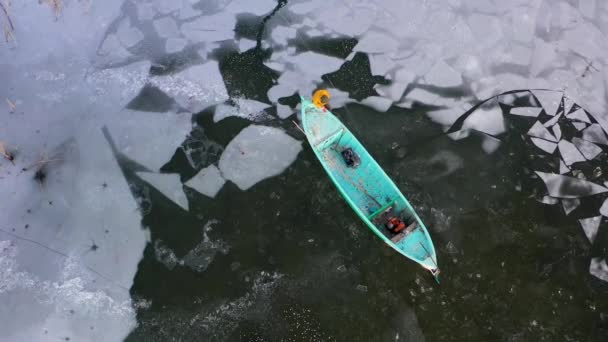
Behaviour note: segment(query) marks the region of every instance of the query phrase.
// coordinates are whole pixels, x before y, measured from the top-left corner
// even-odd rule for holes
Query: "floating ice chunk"
[[[599,213],[600,211],[600,214],[606,217],[608,217],[608,199],[606,199],[600,208]]]
[[[180,34],[177,25],[172,17],[168,16],[160,19],[154,20],[153,25],[158,35],[162,38],[172,38],[179,37]]]
[[[570,142],[565,140],[561,140],[558,145],[561,156],[565,163],[569,166],[577,162],[585,161],[585,158],[579,151],[575,146],[575,145]]]
[[[583,139],[592,142],[604,145],[608,145],[608,139],[605,134],[603,129],[602,128],[599,124],[593,124],[586,128],[583,132]]]
[[[261,16],[268,13],[272,11],[277,4],[276,0],[258,0],[254,1],[248,0],[234,0],[224,9],[227,11],[234,14],[243,13],[251,13],[258,16]]]
[[[176,0],[155,0],[156,6],[156,7],[160,13],[164,14],[168,14],[175,11],[179,10],[181,6],[182,5],[180,1]]]
[[[556,142],[558,141],[548,130],[545,126],[538,121],[530,128],[530,129],[527,133],[528,135],[550,141]]]
[[[331,95],[330,104],[332,108],[339,108],[344,106],[348,103],[354,102],[355,101],[350,98],[349,99],[349,94],[346,92],[333,88],[329,88],[327,89]]]
[[[608,189],[600,185],[584,180],[572,177],[537,171],[535,173],[542,179],[546,186],[550,196],[558,198],[576,198],[594,195],[601,193],[608,192]]]
[[[429,84],[440,87],[456,87],[462,85],[462,78],[460,73],[455,70],[444,61],[440,60],[433,66],[425,76],[425,81]]]
[[[597,217],[592,217],[578,220],[582,227],[586,236],[592,245],[597,235],[600,224],[602,220],[602,216],[595,216]]]
[[[563,95],[561,92],[555,91],[551,91],[533,90],[532,93],[538,100],[548,115],[553,116],[556,114],[561,102]]]
[[[543,40],[537,37],[535,40],[534,50],[532,56],[532,62],[530,67],[530,71],[532,76],[537,76],[549,66],[554,64],[554,60],[557,58],[557,54],[555,46],[551,43],[548,43]],[[553,114],[548,115],[554,115],[555,112],[552,112]]]
[[[338,70],[344,61],[341,59],[329,56],[308,51],[296,55],[290,58],[290,63],[293,63],[301,72],[312,75],[319,76]]]
[[[558,203],[559,201],[559,200],[550,196],[543,196],[540,200],[538,199],[536,200],[542,203],[550,205],[554,205]]]
[[[532,117],[538,117],[538,116],[542,110],[542,108],[538,107],[514,107],[510,109],[510,114],[517,115]]]
[[[551,127],[555,125],[558,122],[562,115],[562,113],[560,113],[544,123],[543,126],[546,127]]]
[[[234,116],[245,118],[253,121],[260,116],[260,115],[265,109],[271,107],[268,104],[249,99],[239,98],[235,100],[237,106],[221,105],[217,105],[214,115],[214,122],[218,122],[227,117]]]
[[[209,106],[224,102],[229,98],[224,82],[219,70],[218,62],[214,61],[207,62],[207,63],[193,66],[174,75],[151,77],[150,83],[172,97],[183,107],[192,112],[198,112]]]
[[[411,101],[416,102],[427,104],[434,104],[439,98],[439,96],[426,90],[419,88],[414,88],[413,90],[406,95],[406,99]]]
[[[291,96],[297,89],[293,85],[288,82],[283,82],[279,81],[279,83],[269,89],[267,95],[270,101],[276,103],[279,98]],[[289,71],[285,71],[281,76],[292,73]]]
[[[377,85],[374,87],[378,94],[388,98],[395,102],[399,101],[402,97],[408,85],[415,79],[416,75],[413,73],[405,69],[401,69],[396,72],[391,84],[389,85]]]
[[[240,52],[244,52],[253,48],[257,45],[256,41],[248,39],[242,38],[241,38],[238,43]]]
[[[219,170],[214,164],[208,167],[203,169],[196,175],[184,184],[189,187],[194,189],[200,193],[212,198],[214,198],[220,190],[224,184],[225,180],[222,176]]]
[[[495,138],[490,136],[484,136],[482,144],[482,148],[486,154],[491,154],[494,152],[499,148],[501,144],[501,140]]]
[[[571,140],[576,147],[583,155],[587,160],[591,160],[593,159],[602,152],[602,149],[596,145],[592,143],[582,139],[576,137]]]
[[[567,114],[570,113],[570,112],[572,108],[575,103],[572,99],[566,96],[565,95],[563,99],[564,103],[564,113],[568,116]]]
[[[582,108],[579,108],[579,109],[572,113],[566,115],[567,118],[574,120],[583,121],[581,122],[591,123],[590,119]]]
[[[271,33],[271,37],[275,44],[283,46],[287,46],[287,41],[296,37],[297,30],[293,28],[289,27],[282,26],[278,26],[273,28]]]
[[[232,39],[234,38],[234,29],[236,22],[236,18],[233,14],[222,12],[217,14],[209,16],[202,16],[190,22],[185,23],[181,25],[181,31],[183,35],[193,42],[214,42]]]
[[[151,185],[169,199],[187,211],[189,206],[188,201],[183,189],[179,174],[169,174],[146,172],[137,172],[137,175],[142,179]]]
[[[138,29],[130,26],[130,20],[127,18],[122,21],[119,25],[117,30],[117,34],[118,38],[125,47],[129,48],[134,46],[141,41],[144,37],[143,33]]]
[[[360,101],[360,103],[380,112],[385,112],[389,109],[393,102],[389,99],[383,97],[375,96],[370,96]]]
[[[186,46],[188,42],[187,40],[180,38],[168,38],[166,42],[165,47],[166,53],[171,54],[179,52],[183,50]]]
[[[156,10],[152,3],[138,1],[134,3],[137,7],[137,12],[139,20],[143,22],[149,20],[153,19],[156,14]]]
[[[397,50],[399,43],[397,40],[385,33],[374,31],[367,31],[363,36],[353,50],[354,51],[359,51],[369,53],[385,53]]]
[[[275,62],[265,62],[264,65],[265,65],[271,69],[281,72],[285,70],[285,65],[281,63]]]
[[[552,155],[557,147],[557,143],[547,141],[547,140],[540,139],[532,137],[531,136],[531,141],[539,148],[544,151]]]
[[[493,135],[497,135],[505,132],[504,117],[503,119],[502,110],[497,106],[489,108],[482,108],[478,109],[469,116],[465,121],[463,128],[469,128],[473,129]]]
[[[608,282],[608,265],[605,259],[599,258],[592,258],[590,264],[590,266],[589,270],[590,274],[601,280]]]
[[[572,122],[572,125],[579,131],[581,131],[587,128],[587,124],[582,122]]]
[[[574,199],[563,199],[561,200],[563,208],[567,216],[569,214],[579,206],[581,202],[580,199],[576,198]]]
[[[242,190],[246,190],[262,180],[280,174],[294,161],[302,148],[300,142],[292,138],[280,129],[276,128],[255,125],[251,125],[242,130],[228,145],[220,158],[219,167],[225,179],[232,181]]]
[[[282,119],[285,119],[293,114],[294,112],[291,108],[291,107],[284,105],[278,104],[276,105],[277,109],[277,116]]]
[[[562,136],[562,132],[559,124],[555,124],[552,128],[552,130],[557,140],[560,140]]]
[[[569,172],[571,171],[568,166],[564,163],[564,162],[560,157],[560,174],[564,174]]]
[[[176,149],[184,140],[190,131],[192,127],[190,114],[162,113],[158,113],[140,112],[128,110],[124,110],[121,114],[121,120],[109,123],[108,127],[119,151],[123,153],[129,157],[154,171],[158,171],[162,166],[170,160]]]

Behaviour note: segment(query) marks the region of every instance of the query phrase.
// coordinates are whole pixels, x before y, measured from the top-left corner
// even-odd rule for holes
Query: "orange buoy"
[[[315,91],[312,98],[312,102],[316,107],[321,108],[322,108],[329,104],[330,95],[328,91],[324,89],[320,89],[320,90]]]

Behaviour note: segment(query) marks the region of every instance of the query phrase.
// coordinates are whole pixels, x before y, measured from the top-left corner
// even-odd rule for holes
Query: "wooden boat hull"
[[[351,132],[328,110],[324,110],[317,107],[305,98],[301,98],[301,109],[303,129],[314,152],[329,176],[347,202],[368,227],[387,244],[404,256],[418,263],[423,267],[433,273],[437,280],[438,268],[435,250],[427,229],[411,205],[392,181]],[[384,225],[392,215],[402,218],[408,223],[408,227],[411,231],[394,234]],[[345,148],[350,148],[360,157],[360,163],[356,168],[348,167],[341,153]]]

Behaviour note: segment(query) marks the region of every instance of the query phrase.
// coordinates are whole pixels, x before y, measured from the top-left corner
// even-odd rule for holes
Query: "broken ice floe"
[[[564,176],[561,175],[536,171],[536,174],[542,179],[546,186],[550,196],[557,198],[575,198],[589,196],[601,193],[608,192],[608,189],[600,185],[584,180],[572,177]]]
[[[545,111],[548,115],[553,116],[556,114],[561,102],[563,95],[561,92],[551,91],[533,90],[532,93],[538,100]]]
[[[554,152],[557,147],[557,143],[552,142],[542,139],[531,137],[531,141],[539,148],[544,151],[550,154]]]
[[[600,224],[602,220],[602,216],[595,216],[597,217],[592,217],[578,220],[586,236],[590,242],[592,244],[593,244],[597,235]]]
[[[169,174],[146,172],[137,172],[137,175],[142,179],[151,185],[173,202],[182,208],[187,211],[189,208],[188,201],[183,189],[179,174]]]
[[[481,108],[472,113],[465,121],[463,128],[469,128],[492,135],[497,135],[506,132],[503,115],[501,109],[497,106],[489,108]]]
[[[118,150],[139,163],[153,171],[157,171],[170,160],[176,150],[184,140],[192,128],[191,115],[186,113],[154,113],[122,110],[120,121],[112,122],[107,125]]]
[[[455,70],[444,61],[442,59],[433,66],[425,76],[425,81],[429,84],[434,86],[443,87],[456,87],[462,85],[462,78],[460,73]]]
[[[360,103],[373,109],[379,112],[385,112],[389,109],[393,102],[391,100],[384,97],[376,96],[370,96],[360,101]]]
[[[208,167],[203,169],[193,177],[185,183],[185,185],[213,199],[220,190],[224,184],[225,180],[222,176],[219,170],[214,164]]]
[[[572,139],[572,142],[575,146],[583,155],[587,160],[591,160],[598,156],[602,151],[602,149],[596,145],[592,143],[582,139],[576,137]]]
[[[151,77],[150,83],[172,97],[183,107],[194,113],[198,112],[209,106],[224,102],[229,98],[222,76],[220,73],[218,62],[214,61],[210,61],[204,64],[192,66],[176,74]]]
[[[242,53],[256,47],[256,41],[244,38],[242,38],[238,40],[239,51]]]
[[[561,200],[563,209],[566,214],[567,215],[571,213],[573,211],[579,206],[581,202],[579,198],[575,198],[573,199],[563,199]]]
[[[219,162],[219,168],[225,179],[233,182],[242,190],[246,190],[262,180],[280,174],[294,161],[301,150],[301,142],[294,139],[278,128],[252,125],[242,130],[227,146],[222,155]]]
[[[542,110],[542,108],[538,107],[514,107],[510,109],[510,114],[523,116],[534,117],[538,117]]]
[[[571,122],[574,127],[579,131],[581,131],[587,128],[587,124],[583,122]]]
[[[590,274],[601,280],[608,282],[608,265],[605,259],[597,257],[598,258],[592,258],[590,263],[590,267],[589,270]]]
[[[564,163],[563,159],[560,158],[560,171],[559,169],[560,174],[564,174],[570,172],[570,168]]]
[[[565,140],[561,140],[558,144],[558,147],[563,160],[569,166],[577,162],[581,162],[586,160],[579,150],[572,143]]]
[[[264,110],[271,106],[267,104],[253,100],[243,98],[239,98],[233,101],[237,104],[235,106],[223,104],[217,105],[214,115],[214,122],[218,122],[223,119],[231,116],[235,116],[245,118],[254,121],[264,113]]]
[[[557,140],[560,140],[562,136],[562,132],[559,123],[558,123],[554,125],[553,124],[552,129],[553,133]]]
[[[585,111],[581,108],[579,108],[579,109],[572,113],[566,115],[566,117],[572,120],[577,120],[582,122],[591,123],[591,122]]]
[[[558,141],[539,120],[528,130],[527,134],[533,137],[539,138],[550,141],[554,142]]]
[[[608,199],[606,199],[600,208],[599,213],[600,211],[600,214],[606,217],[608,217]]]
[[[598,124],[593,124],[583,130],[583,134],[582,138],[587,141],[604,145],[608,145],[608,139],[602,127]]]

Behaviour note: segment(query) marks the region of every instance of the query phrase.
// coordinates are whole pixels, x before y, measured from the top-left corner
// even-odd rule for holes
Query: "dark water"
[[[124,340],[128,341],[608,341],[608,289],[605,272],[590,272],[590,262],[607,259],[608,233],[604,216],[594,240],[587,237],[578,220],[602,215],[606,193],[590,194],[582,179],[604,187],[608,146],[598,143],[596,156],[575,161],[565,173],[559,166],[573,156],[551,139],[539,139],[553,146],[553,152],[542,152],[529,129],[538,121],[544,124],[556,117],[562,142],[582,138],[581,121],[566,116],[583,107],[589,116],[584,126],[603,124],[605,64],[608,53],[592,49],[597,37],[576,29],[583,27],[603,38],[608,7],[590,17],[588,6],[565,0],[552,12],[548,1],[536,1],[535,13],[523,5],[476,1],[466,6],[456,1],[421,3],[405,2],[410,10],[438,21],[436,28],[412,30],[417,14],[408,12],[402,24],[375,37],[409,31],[395,51],[382,51],[390,42],[358,50],[366,34],[333,33],[331,23],[321,23],[314,11],[303,15],[292,7],[303,2],[279,1],[266,11],[235,10],[234,39],[188,41],[181,51],[169,52],[150,20],[139,18],[140,2],[127,1],[107,29],[110,33],[126,18],[144,34],[142,40],[128,49],[129,57],[113,58],[97,68],[111,70],[139,61],[151,61],[146,77],[169,77],[210,60],[216,61],[228,99],[193,109],[178,90],[146,80],[133,96],[123,95],[126,108],[154,115],[167,112],[192,113],[192,129],[158,171],[162,174],[176,173],[183,184],[207,166],[218,165],[223,152],[241,131],[252,124],[277,128],[302,143],[302,150],[287,169],[244,190],[228,180],[213,198],[183,186],[189,207],[186,211],[137,174],[152,169],[112,143],[117,131],[104,127],[105,151],[113,155],[142,215],[141,224],[150,234],[127,295],[133,300],[137,323]],[[424,270],[386,246],[362,223],[336,190],[294,123],[298,115],[281,118],[278,104],[298,113],[298,95],[310,96],[312,88],[333,88],[337,103],[332,110],[359,139],[416,208],[431,233],[441,270],[441,285]],[[438,8],[463,18],[479,18],[489,28],[481,33],[470,23],[475,50],[446,50],[455,43],[441,37],[466,25],[445,26]],[[536,20],[528,41],[519,34],[516,14],[511,33],[491,41],[493,23],[520,6]],[[284,74],[306,68],[326,70],[327,65],[290,61],[306,51],[343,60],[338,67],[301,84]],[[214,122],[220,104],[234,106],[243,98],[270,105],[254,119],[233,116]],[[415,73],[385,111],[377,102],[365,105],[367,97],[390,97],[377,90],[401,82],[394,70],[410,70]],[[553,114],[532,89],[547,88],[574,93],[576,105],[569,110],[561,96]],[[433,57],[459,69],[456,83],[444,69],[436,83],[416,69]],[[224,1],[189,1],[206,16],[230,12]],[[396,61],[413,59],[381,74],[373,71],[384,66],[373,60],[388,55]],[[531,54],[525,64],[503,57],[519,45]],[[334,12],[337,22],[349,4],[332,1],[317,12]],[[537,172],[568,175],[555,187],[546,185]],[[388,13],[397,4],[387,3],[352,5],[362,11],[373,7]],[[512,108],[539,107],[536,117],[513,115]],[[301,26],[281,44],[280,29]],[[468,55],[478,55],[483,67],[476,70]],[[270,90],[278,85],[285,87],[275,101]],[[250,39],[250,48],[240,49],[238,39]],[[419,89],[436,97],[413,98]],[[212,75],[202,74],[201,84],[213,83]],[[580,45],[566,36],[569,31],[579,35]],[[286,71],[269,68],[268,63],[282,64]],[[1,238],[23,239],[14,231]],[[180,26],[197,19],[174,19]],[[474,116],[483,111],[497,120]],[[377,26],[385,25],[385,17],[377,16]],[[514,90],[513,98],[496,94]],[[460,139],[445,133],[469,134]],[[447,49],[437,55],[435,45]],[[555,14],[549,20],[543,10]],[[275,57],[284,51],[286,60]],[[321,31],[313,35],[306,27]]]

